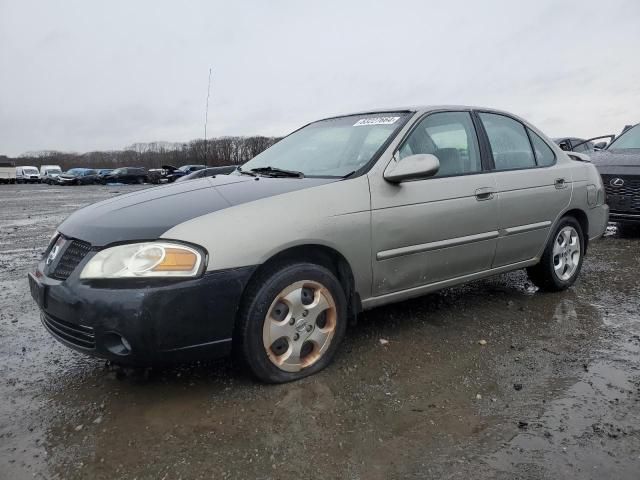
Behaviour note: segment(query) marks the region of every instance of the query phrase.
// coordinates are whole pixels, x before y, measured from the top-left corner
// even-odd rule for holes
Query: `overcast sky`
[[[640,122],[640,1],[428,1],[174,1],[52,1],[0,0],[0,154],[16,155],[28,151],[51,149],[70,151],[120,149],[135,142],[184,141],[203,136],[208,68],[214,69],[207,135],[282,135],[308,121],[335,114],[365,109],[416,104],[472,104],[502,108],[526,117],[550,136],[572,135],[585,136],[619,132],[625,124]]]

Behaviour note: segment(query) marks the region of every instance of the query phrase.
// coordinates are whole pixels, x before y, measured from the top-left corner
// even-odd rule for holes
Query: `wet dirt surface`
[[[67,187],[0,185],[0,478],[151,478],[155,479],[222,478],[348,478],[352,479],[421,478],[496,478],[639,479],[640,470],[640,238],[622,238],[613,229],[591,247],[578,283],[566,293],[548,294],[537,292],[520,271],[367,312],[349,333],[334,363],[320,374],[296,383],[277,386],[260,385],[235,370],[230,361],[141,372],[122,371],[71,351],[56,342],[42,327],[26,279],[56,226],[69,213],[86,204],[142,187]]]

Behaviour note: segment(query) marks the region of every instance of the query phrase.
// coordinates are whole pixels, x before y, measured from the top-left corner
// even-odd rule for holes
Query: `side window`
[[[480,113],[479,115],[486,131],[491,147],[496,170],[503,170],[529,168],[537,166],[525,128],[522,124],[510,118],[503,115],[488,113]]]
[[[443,112],[429,115],[420,122],[405,141],[399,151],[399,159],[416,154],[432,154],[439,158],[440,168],[435,177],[442,176],[461,175],[482,171],[477,138],[471,117],[468,112]]]
[[[527,129],[533,145],[536,160],[539,166],[549,166],[554,164],[556,159],[555,155],[553,151],[542,138],[537,135],[536,133],[529,129]]]

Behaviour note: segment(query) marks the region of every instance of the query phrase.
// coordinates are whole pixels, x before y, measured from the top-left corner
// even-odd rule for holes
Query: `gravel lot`
[[[145,372],[122,370],[71,351],[57,343],[43,328],[25,280],[57,224],[75,209],[101,199],[145,187],[54,187],[43,185],[1,185],[0,198],[0,477],[8,479],[37,478],[153,479],[204,478],[344,478],[369,480],[395,478],[458,478],[639,479],[640,460],[640,238],[620,238],[612,227],[606,237],[592,245],[577,286],[562,294],[539,294],[521,272],[500,276],[365,313],[357,326],[351,328],[335,363],[316,377],[282,386],[261,386],[235,370],[229,361]]]

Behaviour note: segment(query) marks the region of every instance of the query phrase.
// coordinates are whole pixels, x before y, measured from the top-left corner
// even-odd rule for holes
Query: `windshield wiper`
[[[253,171],[248,171],[242,170],[239,166],[236,170],[241,174],[247,175],[255,177],[257,175],[254,173],[251,172]]]
[[[251,169],[250,172],[255,172],[253,173],[259,174],[276,177],[285,177],[304,178],[304,174],[302,172],[282,169],[269,166],[264,167],[260,167]]]

